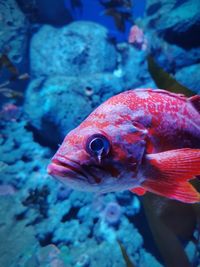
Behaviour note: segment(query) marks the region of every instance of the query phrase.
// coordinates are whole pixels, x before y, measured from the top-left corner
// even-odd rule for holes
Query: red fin
[[[155,179],[156,180],[151,179],[147,179],[142,185],[143,186],[149,191],[165,197],[167,197],[171,199],[175,199],[185,203],[195,203],[200,202],[200,195],[189,182],[183,182],[177,183],[176,181],[172,182]]]
[[[190,97],[189,100],[198,112],[200,113],[200,95],[197,95]]]
[[[140,196],[145,194],[146,193],[146,189],[145,189],[141,187],[136,187],[138,188],[134,188],[130,190],[132,192]]]
[[[150,164],[153,169],[153,177],[154,175],[154,171],[156,176],[158,176],[163,179],[173,180],[180,181],[186,181],[191,179],[195,176],[200,175],[200,149],[195,149],[185,148],[183,149],[171,150],[164,152],[154,154],[150,154],[146,156]]]
[[[151,176],[151,178],[146,180],[142,185],[145,189],[149,191],[169,198],[178,200],[183,202],[190,203],[200,202],[200,195],[191,184],[187,181],[191,179],[195,176],[200,175],[200,149],[191,149],[187,148],[183,149],[172,150],[155,154],[147,155],[147,159],[150,164],[150,168],[148,168],[148,174],[146,174]]]

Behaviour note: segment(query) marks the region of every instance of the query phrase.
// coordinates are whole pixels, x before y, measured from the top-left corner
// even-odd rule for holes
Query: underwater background
[[[75,191],[62,185],[47,174],[46,167],[66,134],[80,123],[96,107],[111,96],[123,91],[136,88],[162,88],[191,95],[200,93],[200,0],[39,0],[0,0],[0,180],[0,267],[124,267],[128,266],[145,267],[200,267],[200,204],[186,204],[149,194],[139,197],[128,191],[101,195]]]

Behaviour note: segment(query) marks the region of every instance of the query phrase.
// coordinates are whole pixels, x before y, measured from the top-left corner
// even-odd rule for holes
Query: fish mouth
[[[50,164],[48,165],[47,170],[48,174],[55,177],[62,177],[71,179],[73,178],[77,180],[86,181],[87,181],[91,184],[97,183],[95,181],[95,177],[89,172],[88,168],[79,164],[78,162],[61,155],[56,155],[52,160]]]

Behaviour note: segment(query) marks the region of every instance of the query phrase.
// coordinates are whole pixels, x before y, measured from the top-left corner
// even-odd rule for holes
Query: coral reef
[[[28,129],[27,122],[22,115],[17,121],[1,122],[1,129],[2,139],[1,148],[1,172],[2,176],[0,189],[4,192],[0,193],[1,209],[0,235],[3,240],[7,240],[0,248],[2,256],[0,262],[3,267],[26,266],[42,266],[69,266],[102,266],[102,255],[113,255],[104,260],[104,266],[113,266],[120,267],[125,266],[117,244],[117,239],[121,240],[127,249],[132,260],[139,264],[146,264],[149,259],[154,266],[161,266],[143,247],[143,238],[128,218],[132,218],[139,212],[138,207],[138,203],[135,199],[135,196],[126,192],[122,193],[104,195],[97,198],[92,193],[80,193],[64,187],[46,174],[46,168],[51,152],[34,141],[32,133]],[[132,210],[127,215],[127,207]],[[6,217],[4,213],[6,210]]]
[[[0,196],[0,236],[2,241],[0,247],[0,252],[1,256],[0,261],[0,265],[5,267],[12,266],[17,266],[17,264],[20,260],[20,258],[26,257],[25,254],[32,254],[35,248],[39,244],[34,235],[34,231],[33,226],[26,226],[26,221],[19,221],[15,220],[16,209],[20,209],[22,205],[16,195],[13,196],[8,196],[4,197]],[[22,232],[24,237],[22,239]]]
[[[121,215],[121,209],[120,205],[117,204],[119,203],[114,202],[110,202],[107,206],[103,212],[103,220],[108,224],[113,225],[117,225],[119,223]]]
[[[102,255],[112,253],[112,258],[105,259],[105,266],[124,266],[123,260],[120,254],[116,241],[118,239],[124,243],[130,254],[132,259],[136,262],[145,261],[146,253],[142,246],[143,242],[141,236],[137,230],[122,213],[122,210],[126,210],[128,200],[124,201],[123,193],[119,193],[119,202],[125,204],[117,204],[116,197],[113,193],[106,196],[102,196],[99,204],[93,194],[76,192],[66,188],[64,193],[64,187],[46,175],[46,166],[50,153],[48,149],[44,149],[34,142],[32,134],[26,129],[26,122],[19,122],[19,120],[2,125],[2,134],[5,138],[2,144],[3,152],[1,156],[1,160],[7,163],[7,167],[3,170],[3,177],[4,191],[7,184],[16,189],[14,191],[7,188],[7,196],[0,194],[1,206],[1,218],[0,231],[2,239],[6,239],[5,234],[10,231],[9,238],[6,244],[0,248],[4,255],[1,259],[1,266],[16,266],[16,262],[21,266],[102,266]],[[132,207],[137,209],[138,204],[135,202],[129,202]],[[153,257],[151,261],[154,266],[160,266]],[[17,242],[13,240],[18,240],[19,244],[16,249],[13,249]],[[19,142],[21,134],[23,137],[23,143]],[[2,215],[7,209],[7,216]],[[132,194],[129,201],[135,198]],[[23,230],[23,240],[20,238]],[[115,215],[112,214],[114,209]]]

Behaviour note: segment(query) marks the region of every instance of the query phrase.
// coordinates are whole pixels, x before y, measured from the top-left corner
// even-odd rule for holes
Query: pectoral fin
[[[175,199],[185,203],[195,203],[200,202],[200,193],[198,193],[192,185],[188,182],[183,182],[177,183],[175,180],[174,182],[170,181],[161,181],[149,179],[142,184],[143,187],[150,192],[166,197],[171,199]]]
[[[169,151],[153,154],[151,154],[147,155],[147,160],[152,168],[152,171],[155,171],[155,173],[159,173],[162,178],[179,181],[186,181],[191,179],[195,176],[200,175],[200,149],[195,149],[186,148],[182,149],[170,150]]]
[[[146,189],[145,189],[141,187],[136,187],[138,188],[134,188],[130,190],[132,192],[140,196],[145,194],[146,193]]]
[[[200,95],[197,95],[190,97],[189,100],[199,113],[200,113]]]
[[[187,181],[200,174],[200,149],[191,149],[187,148],[183,149],[172,150],[164,152],[153,154],[147,155],[148,167],[148,171],[146,174],[147,178],[141,185],[144,189],[162,196],[188,203],[193,203],[200,202],[200,193],[195,190],[195,188]]]

